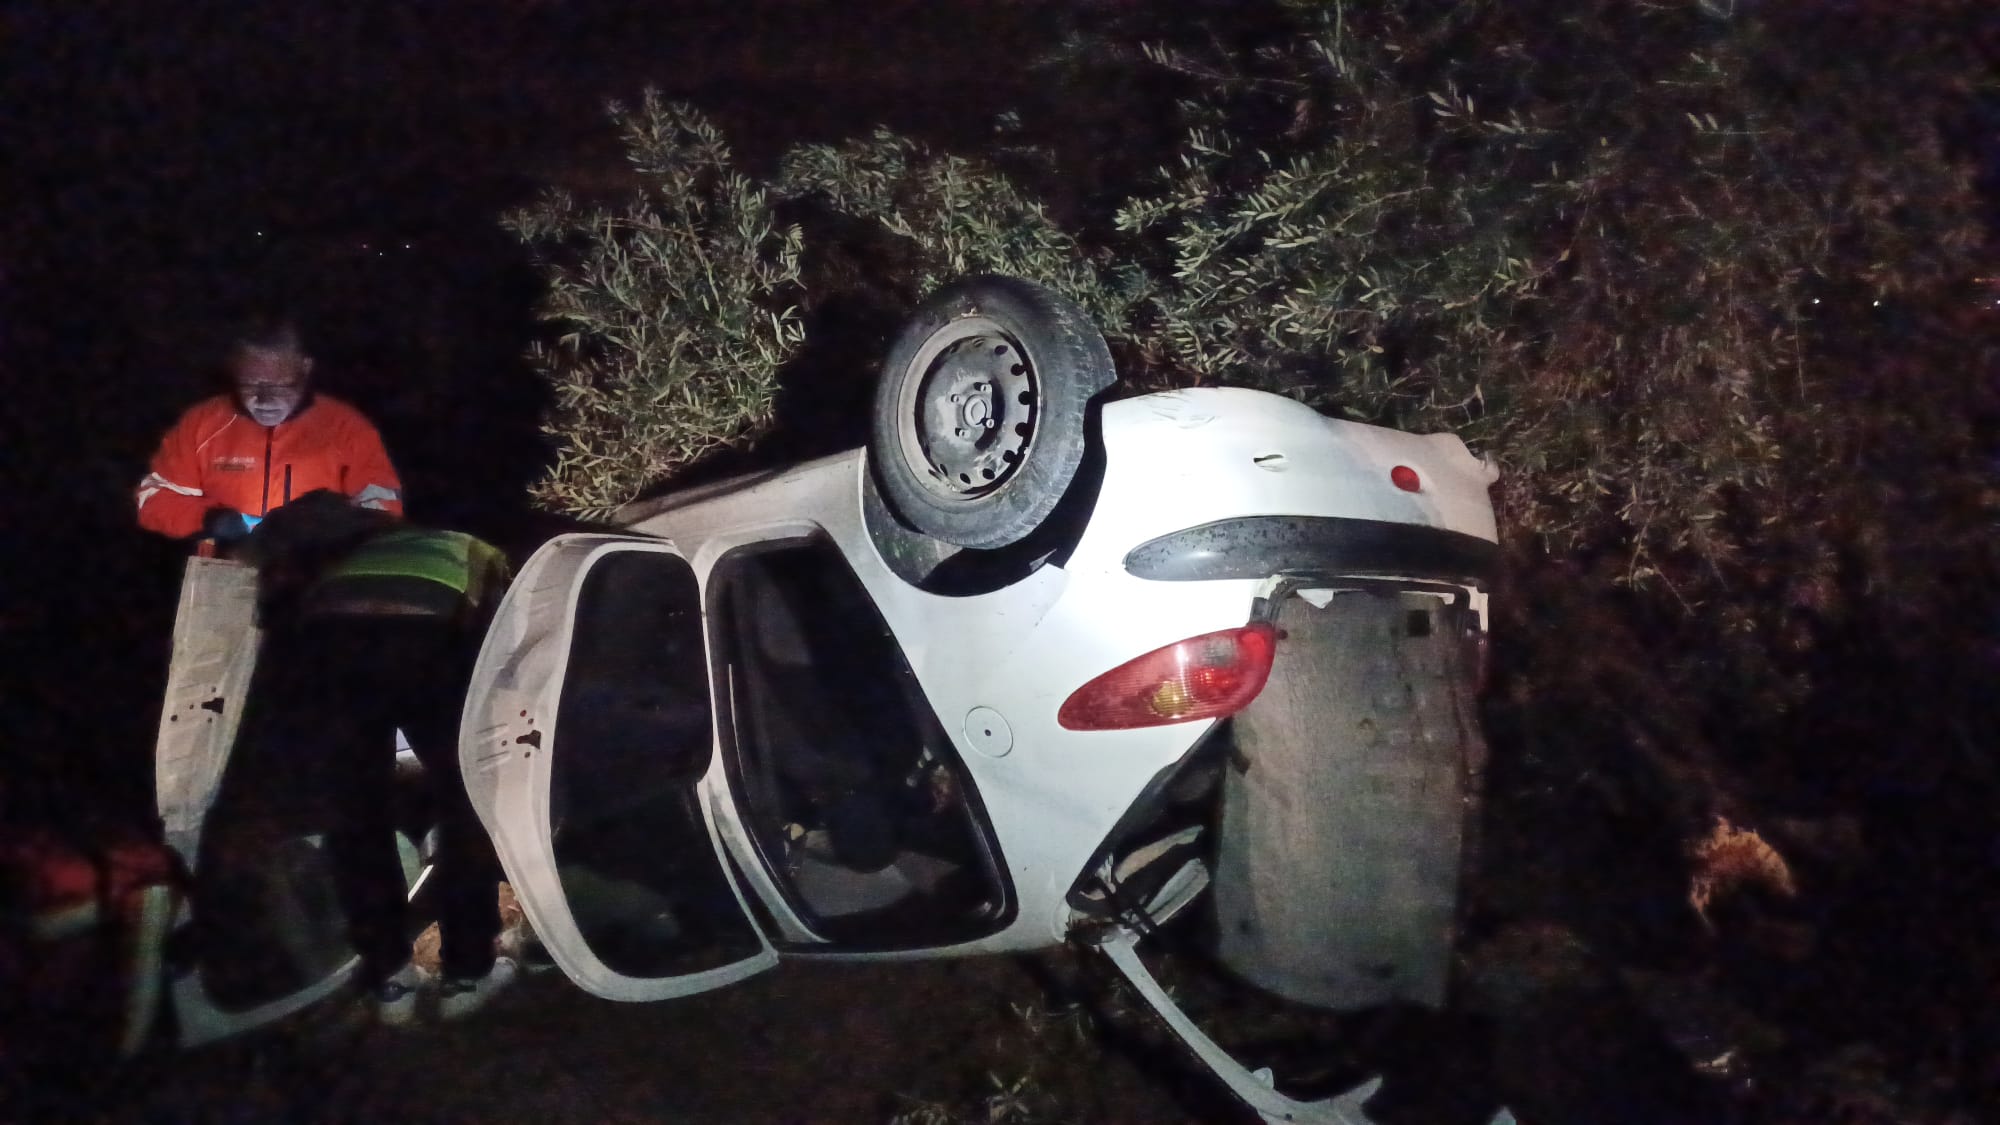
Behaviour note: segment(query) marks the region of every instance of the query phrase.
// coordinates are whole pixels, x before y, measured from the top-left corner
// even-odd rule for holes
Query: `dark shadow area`
[[[289,5],[255,11],[209,0],[173,10],[32,3],[12,12],[0,69],[10,148],[0,187],[17,205],[0,214],[0,393],[6,394],[4,497],[19,547],[0,604],[0,656],[30,673],[13,684],[21,760],[0,799],[55,820],[77,820],[87,807],[150,820],[149,752],[182,552],[132,528],[133,489],[157,440],[179,411],[214,389],[214,332],[225,310],[247,298],[298,308],[318,342],[321,387],[373,416],[405,478],[413,516],[528,545],[550,525],[527,510],[522,491],[549,456],[537,423],[546,392],[521,363],[538,282],[496,215],[550,181],[585,187],[621,165],[602,112],[606,98],[632,99],[647,82],[701,104],[728,132],[748,170],[768,173],[786,147],[803,140],[839,141],[880,122],[942,143],[975,143],[1027,79],[1010,64],[1057,31],[1038,5],[966,10],[906,2],[869,6],[704,0],[663,6],[575,3]],[[778,428],[761,447],[700,466],[702,477],[859,445],[879,345],[903,305],[833,297],[808,312],[814,345],[786,375]]]
[[[1994,583],[1971,556],[1958,556],[1965,571],[1944,576],[1956,608],[1912,603],[1930,595],[1869,584],[1849,565],[1835,574],[1834,613],[1801,606],[1768,652],[1812,688],[1783,711],[1744,698],[1732,709],[1675,694],[1688,670],[1667,667],[1663,654],[1722,651],[1706,617],[1647,614],[1623,595],[1579,597],[1589,583],[1587,559],[1516,559],[1495,599],[1494,679],[1485,712],[1492,753],[1485,837],[1467,942],[1484,999],[1504,1025],[1496,1061],[1524,1091],[1604,1068],[1630,1093],[1663,1061],[1703,1065],[1689,1088],[1706,1100],[1682,1120],[1836,1120],[1886,1073],[1923,1074],[1975,1104],[2000,1090],[2000,1032],[1984,1000],[1996,982],[1991,947],[2000,938],[1993,810],[2000,798],[1989,691]],[[1720,892],[1699,914],[1693,896],[1705,866],[1695,848],[1718,820],[1754,829],[1783,861],[1785,886],[1757,882]],[[1515,674],[1536,631],[1578,638],[1574,664],[1541,669],[1531,698]],[[1625,1096],[1595,1080],[1568,1084],[1577,1096]],[[1900,549],[1953,559],[1947,546],[1911,541]],[[1773,573],[1789,581],[1782,550],[1772,550]],[[1602,1119],[1632,1120],[1601,1101]],[[1849,1072],[1828,1059],[1868,1060]]]
[[[1130,993],[1115,969],[1094,956],[1077,960],[1021,957],[1014,962],[1040,989],[1051,1012],[1080,1008],[1091,1022],[1093,1032],[1107,1053],[1117,1056],[1168,1093],[1191,1119],[1209,1122],[1253,1122],[1258,1119],[1182,1048],[1162,1042],[1160,1028],[1134,1010],[1145,1003]]]
[[[141,532],[133,522],[134,492],[156,442],[180,411],[221,388],[219,322],[247,302],[293,309],[311,334],[318,390],[353,402],[376,422],[403,476],[411,517],[509,540],[528,515],[524,489],[548,456],[537,429],[545,391],[522,362],[536,282],[518,250],[474,215],[388,256],[355,255],[350,241],[297,238],[256,256],[220,256],[125,273],[86,263],[62,263],[8,294],[7,323],[33,326],[6,339],[8,518],[20,537],[0,610],[7,664],[21,670],[23,761],[6,789],[40,815],[69,820],[95,809],[150,821],[150,751],[185,546]]]

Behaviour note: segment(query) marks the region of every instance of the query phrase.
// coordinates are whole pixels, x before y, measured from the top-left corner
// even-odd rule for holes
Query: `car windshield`
[[[625,976],[658,977],[699,971],[753,955],[760,946],[728,881],[700,808],[697,787],[713,751],[712,718],[696,579],[684,559],[657,551],[620,551],[596,561],[579,591],[553,745],[550,818],[554,855],[565,899],[587,944],[606,966]]]

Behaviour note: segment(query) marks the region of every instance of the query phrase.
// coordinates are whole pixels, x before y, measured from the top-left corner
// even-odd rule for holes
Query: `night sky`
[[[715,116],[749,171],[767,170],[789,144],[854,136],[880,123],[942,143],[980,137],[1028,81],[1022,64],[1051,34],[1035,3],[956,5],[910,0],[855,5],[804,0],[713,0],[644,4],[578,0],[438,0],[426,3],[45,3],[11,5],[0,41],[0,123],[7,145],[0,183],[0,377],[6,391],[4,485],[12,544],[0,611],[7,694],[34,736],[12,742],[35,768],[13,772],[9,801],[46,809],[41,787],[135,811],[149,804],[148,759],[182,550],[134,530],[131,492],[159,435],[182,408],[217,387],[217,318],[243,300],[284,303],[307,320],[323,386],[373,415],[407,481],[413,516],[503,535],[545,453],[535,428],[541,393],[519,358],[530,333],[535,278],[496,216],[550,181],[587,187],[620,162],[601,107],[651,84]]]

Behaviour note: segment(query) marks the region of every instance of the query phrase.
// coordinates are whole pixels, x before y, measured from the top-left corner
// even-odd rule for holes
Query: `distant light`
[[[1872,301],[1872,306],[1880,306],[1881,301],[1878,299]]]
[[[412,244],[407,242],[403,244],[403,249],[407,250],[411,249]]]
[[[1817,305],[1821,303],[1819,298],[1813,298],[1811,302],[1812,304]]]

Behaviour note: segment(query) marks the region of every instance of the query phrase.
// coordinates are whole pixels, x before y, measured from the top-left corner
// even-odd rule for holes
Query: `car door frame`
[[[504,597],[479,653],[460,728],[460,762],[469,796],[491,838],[517,898],[552,959],[574,983],[597,996],[618,1001],[652,1001],[696,994],[740,981],[775,966],[779,955],[746,894],[743,874],[729,842],[732,816],[718,815],[729,801],[711,705],[708,766],[693,787],[715,857],[758,949],[752,956],[695,972],[650,978],[628,976],[607,966],[582,935],[557,871],[550,819],[550,785],[560,741],[552,721],[561,698],[576,621],[577,594],[594,564],[611,553],[636,550],[668,554],[694,570],[698,592],[702,575],[670,539],[642,534],[583,532],[556,536],[532,555]],[[705,623],[703,627],[704,692],[712,682]]]
[[[777,948],[785,958],[920,959],[970,947],[996,938],[1012,925],[1019,913],[1019,893],[971,771],[959,764],[958,781],[964,785],[980,846],[985,849],[1001,904],[988,933],[911,944],[856,942],[816,931],[795,903],[750,822],[752,814],[735,788],[743,752],[736,727],[738,702],[723,686],[734,682],[722,659],[741,639],[717,634],[731,626],[715,616],[718,573],[728,578],[727,566],[745,553],[823,545],[865,595],[905,666],[910,667],[903,636],[897,634],[851,554],[832,528],[818,520],[797,518],[735,526],[700,540],[693,559],[702,590],[705,634],[713,676],[717,731],[717,810],[725,813],[720,826],[740,876],[754,889],[777,934]],[[926,695],[921,699],[927,713],[916,722],[943,723]]]
[[[200,836],[226,771],[248,697],[262,638],[255,619],[256,570],[225,558],[189,557],[180,590],[164,701],[155,746],[155,803],[167,844],[196,879]],[[177,1043],[186,1048],[230,1037],[275,1022],[311,1006],[340,990],[360,962],[357,955],[293,992],[238,1010],[217,1004],[202,979],[199,965],[167,968],[166,995],[175,1013]],[[193,902],[183,897],[170,929],[183,930],[193,922]]]

